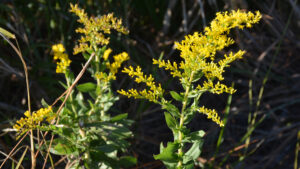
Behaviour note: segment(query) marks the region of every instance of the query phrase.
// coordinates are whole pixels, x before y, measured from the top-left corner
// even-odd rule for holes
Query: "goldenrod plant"
[[[155,83],[152,75],[146,76],[138,65],[135,69],[134,67],[124,68],[122,72],[127,73],[130,77],[134,78],[136,83],[144,83],[147,88],[141,91],[134,89],[130,89],[126,91],[122,89],[117,92],[128,97],[133,97],[137,99],[146,99],[150,101],[161,105],[164,111],[165,119],[168,127],[172,130],[174,138],[174,142],[167,142],[166,148],[161,142],[160,150],[160,154],[154,156],[154,158],[163,162],[167,168],[174,169],[187,169],[194,168],[194,164],[200,155],[203,142],[203,137],[205,132],[201,130],[192,132],[187,128],[187,124],[192,120],[196,113],[204,114],[219,126],[222,127],[225,125],[215,109],[210,109],[199,103],[201,95],[206,92],[217,94],[227,93],[232,94],[236,91],[233,87],[229,87],[222,82],[224,78],[223,74],[226,68],[234,61],[241,58],[246,51],[240,50],[235,53],[231,52],[223,57],[216,57],[217,52],[233,44],[234,40],[228,36],[231,29],[236,28],[242,29],[252,27],[253,24],[258,23],[262,15],[258,12],[257,13],[238,11],[222,12],[216,14],[216,18],[210,23],[210,26],[205,28],[203,33],[196,32],[191,35],[187,35],[180,43],[176,42],[175,45],[180,52],[180,56],[183,60],[179,63],[153,59],[153,63],[169,71],[173,77],[178,78],[182,86],[182,91],[173,91],[167,92],[162,88],[161,84]],[[164,96],[169,92],[173,100],[167,100]],[[175,101],[180,102],[181,106],[176,106]]]
[[[109,42],[108,34],[113,30],[117,31],[123,34],[128,34],[128,30],[122,25],[122,20],[118,19],[111,14],[100,16],[102,17],[88,17],[84,10],[75,5],[71,5],[70,11],[79,17],[78,22],[84,26],[75,30],[77,32],[83,34],[74,48],[73,54],[82,54],[89,64],[86,70],[90,73],[92,81],[80,84],[73,88],[77,82],[70,68],[71,61],[63,44],[56,44],[52,46],[53,58],[57,65],[56,72],[65,76],[66,83],[60,82],[66,89],[68,94],[61,98],[63,102],[61,108],[53,106],[49,106],[43,101],[43,105],[48,108],[43,108],[31,114],[25,112],[26,118],[21,118],[14,127],[19,132],[20,136],[29,130],[38,129],[45,131],[50,131],[58,136],[46,143],[42,148],[47,149],[50,147],[50,152],[57,155],[63,155],[67,156],[68,162],[66,168],[101,168],[105,169],[127,167],[135,164],[137,160],[133,157],[127,156],[129,143],[126,139],[130,138],[132,134],[128,128],[133,122],[127,119],[127,113],[111,116],[111,108],[118,98],[111,89],[111,82],[116,79],[116,74],[124,61],[129,59],[128,53],[124,52],[115,55],[111,57],[112,49],[108,48]],[[46,120],[49,123],[42,123]]]

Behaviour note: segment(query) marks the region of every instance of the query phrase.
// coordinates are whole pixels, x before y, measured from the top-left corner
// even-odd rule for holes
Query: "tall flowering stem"
[[[79,18],[77,21],[83,26],[74,30],[82,36],[76,41],[77,45],[73,49],[73,55],[81,54],[87,62],[75,80],[74,75],[70,67],[71,62],[65,48],[62,44],[56,44],[52,46],[53,55],[57,65],[56,69],[56,73],[62,73],[65,75],[66,83],[61,83],[63,87],[67,88],[68,93],[62,99],[64,100],[58,110],[59,114],[55,125],[51,124],[43,129],[58,135],[57,137],[53,137],[50,143],[51,149],[48,150],[54,154],[67,156],[68,161],[67,168],[104,168],[108,169],[128,167],[135,164],[136,159],[130,156],[126,156],[128,144],[127,139],[133,135],[128,128],[133,123],[127,117],[127,113],[111,116],[110,109],[118,99],[112,90],[111,86],[111,82],[116,79],[118,71],[121,67],[122,63],[129,59],[129,55],[125,52],[113,55],[114,51],[108,47],[110,39],[109,35],[113,29],[124,34],[128,34],[127,29],[122,24],[122,20],[115,17],[112,13],[98,17],[88,17],[87,13],[76,5],[71,4],[70,12],[74,13]],[[91,81],[76,85],[85,70],[89,71]],[[21,119],[16,126],[16,128],[26,128],[26,126],[33,126],[30,124],[26,125],[27,119]],[[42,118],[48,118],[45,114]]]
[[[211,22],[210,26],[205,28],[203,33],[196,32],[192,35],[188,35],[180,42],[175,42],[176,49],[180,51],[181,62],[177,63],[175,62],[153,59],[153,63],[169,71],[173,77],[178,78],[184,90],[180,92],[170,91],[173,101],[181,102],[181,106],[177,107],[170,101],[164,98],[163,90],[160,85],[156,85],[151,75],[147,76],[142,73],[140,67],[134,68],[130,67],[123,70],[123,72],[134,78],[137,83],[145,83],[148,88],[141,91],[135,89],[123,90],[117,92],[128,97],[132,97],[140,99],[145,99],[161,105],[162,109],[166,110],[165,115],[166,123],[173,133],[174,141],[168,143],[166,147],[161,144],[160,153],[153,158],[163,161],[167,168],[174,169],[178,169],[193,168],[196,161],[200,154],[203,141],[204,131],[200,130],[195,132],[190,132],[186,126],[192,119],[197,112],[205,115],[222,128],[224,124],[216,110],[207,108],[199,103],[200,98],[203,93],[208,92],[214,94],[218,94],[227,93],[232,94],[237,91],[233,87],[229,87],[221,82],[224,80],[223,74],[228,66],[234,61],[242,58],[246,51],[240,50],[235,53],[231,52],[220,58],[216,56],[217,52],[233,44],[234,40],[228,37],[230,30],[234,28],[250,28],[254,24],[258,23],[261,18],[261,14],[258,11],[254,13],[250,12],[243,12],[239,10],[229,12],[221,12],[216,14],[216,18]],[[187,151],[184,151],[189,143],[192,145]]]

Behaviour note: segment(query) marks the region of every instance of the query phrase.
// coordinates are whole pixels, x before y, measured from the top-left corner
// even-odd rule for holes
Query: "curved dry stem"
[[[15,146],[6,157],[2,163],[0,167],[0,169],[1,169],[6,162],[12,155],[14,152],[14,151],[18,146],[24,139],[27,135],[28,135],[29,131],[25,134],[24,135]]]

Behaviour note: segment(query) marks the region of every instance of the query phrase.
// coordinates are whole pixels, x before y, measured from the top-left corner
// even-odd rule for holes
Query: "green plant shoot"
[[[112,50],[106,48],[109,44],[109,37],[106,35],[111,33],[111,30],[115,30],[124,34],[128,34],[128,30],[122,26],[122,21],[113,16],[113,14],[104,15],[98,18],[88,17],[86,13],[76,5],[71,4],[71,8],[70,12],[74,13],[79,17],[78,22],[84,26],[75,30],[82,35],[74,49],[74,54],[82,54],[86,60],[92,59],[87,69],[91,76],[92,81],[80,84],[72,90],[62,110],[56,114],[54,112],[58,109],[44,103],[45,107],[31,114],[25,113],[26,117],[19,120],[14,127],[18,131],[20,135],[31,129],[38,129],[46,131],[51,131],[59,136],[52,141],[50,152],[57,155],[66,155],[68,160],[67,168],[79,168],[77,167],[114,169],[124,167],[128,167],[136,163],[136,158],[126,155],[129,144],[126,140],[132,136],[131,132],[128,128],[133,122],[127,119],[127,113],[120,114],[113,117],[110,114],[110,109],[118,99],[114,94],[111,88],[111,81],[116,79],[116,74],[124,61],[129,59],[128,53],[124,52],[114,55],[113,58],[109,58]],[[51,46],[57,64],[56,73],[64,74],[67,83],[60,82],[66,89],[70,89],[75,80],[72,72],[70,68],[71,61],[62,43]],[[46,150],[47,146],[41,147]],[[51,143],[47,140],[46,144]],[[46,120],[48,123],[42,123]]]
[[[228,37],[230,30],[234,28],[242,29],[251,27],[261,19],[261,15],[258,11],[254,14],[250,12],[243,12],[238,10],[236,11],[218,13],[215,19],[211,22],[210,26],[205,28],[204,33],[200,33],[196,32],[192,35],[188,35],[180,43],[176,42],[175,45],[180,52],[180,56],[183,60],[179,63],[153,59],[153,63],[170,71],[172,76],[178,78],[182,86],[183,91],[171,91],[169,92],[174,100],[167,100],[164,96],[165,91],[160,84],[154,82],[152,75],[147,76],[142,72],[140,67],[134,68],[133,67],[125,68],[122,72],[127,73],[130,77],[134,78],[136,83],[145,83],[148,88],[141,91],[135,89],[123,90],[117,92],[128,97],[133,97],[137,99],[146,99],[150,101],[161,105],[165,112],[165,118],[167,125],[173,132],[174,142],[168,142],[166,148],[162,143],[160,149],[160,154],[154,156],[154,158],[160,160],[165,164],[167,168],[174,169],[187,169],[194,168],[194,164],[200,155],[203,142],[204,131],[200,130],[194,132],[190,132],[186,125],[192,120],[196,113],[204,114],[210,119],[221,127],[225,125],[214,109],[210,109],[204,106],[200,106],[199,101],[202,94],[208,92],[215,94],[227,93],[232,94],[237,90],[222,83],[224,79],[223,74],[226,68],[234,61],[241,58],[246,51],[240,50],[235,53],[231,52],[229,54],[225,54],[223,58],[216,57],[216,53],[224,48],[234,44],[234,40]],[[172,103],[175,101],[181,102],[181,106],[177,107]]]

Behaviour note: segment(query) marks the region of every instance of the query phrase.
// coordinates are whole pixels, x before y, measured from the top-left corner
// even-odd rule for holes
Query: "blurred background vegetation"
[[[76,21],[76,17],[69,13],[69,3],[78,3],[90,16],[99,16],[113,11],[116,16],[123,19],[124,24],[130,31],[129,36],[121,36],[115,32],[111,36],[111,43],[109,47],[116,53],[123,51],[127,51],[132,59],[125,64],[132,65],[140,65],[145,72],[154,74],[157,80],[163,84],[165,88],[172,90],[179,87],[179,83],[163,70],[152,66],[152,58],[161,58],[180,61],[179,52],[174,49],[174,42],[182,40],[184,36],[197,31],[201,32],[215,16],[215,12],[236,9],[254,11],[259,10],[263,15],[261,22],[253,28],[231,33],[237,44],[226,50],[233,50],[242,49],[248,51],[244,59],[230,67],[226,74],[227,84],[234,82],[237,92],[232,96],[222,95],[218,96],[208,95],[201,102],[209,107],[215,107],[227,122],[224,128],[220,128],[205,117],[200,115],[195,118],[189,127],[193,130],[203,129],[208,132],[205,137],[205,142],[198,166],[208,168],[245,168],[254,169],[259,168],[282,169],[297,168],[299,160],[298,156],[300,136],[300,115],[299,111],[300,105],[300,7],[296,0],[141,0],[104,0],[100,1],[86,0],[0,0],[0,26],[16,35],[19,45],[29,69],[29,75],[33,110],[40,108],[42,97],[50,104],[64,91],[57,81],[64,78],[55,72],[55,64],[52,59],[51,46],[56,43],[64,43],[72,61],[71,68],[76,74],[81,70],[84,59],[79,55],[72,56],[72,49],[78,36],[74,30],[79,26]],[[130,118],[136,121],[132,130],[136,136],[131,141],[132,145],[130,151],[138,160],[138,164],[134,168],[164,168],[160,161],[155,161],[152,155],[159,153],[159,142],[172,140],[171,133],[164,121],[164,116],[159,106],[146,101],[129,99],[122,97],[114,107],[111,113],[129,113]],[[0,40],[0,129],[0,159],[4,159],[16,143],[15,133],[7,130],[26,111],[26,90],[24,74],[22,64],[13,50],[5,41]],[[117,80],[114,84],[114,89],[137,87],[126,75],[119,73]],[[27,169],[30,165],[30,157],[29,152],[22,165]],[[63,168],[63,160],[59,161],[62,157],[56,156],[57,168]],[[14,159],[18,160],[22,154],[21,150],[14,155]],[[38,166],[43,164],[43,157],[39,156]],[[12,162],[8,162],[5,168],[11,168]],[[29,145],[29,138],[21,145]],[[90,78],[84,77],[81,82]],[[225,54],[223,50],[219,55]]]

